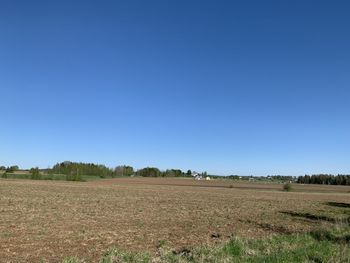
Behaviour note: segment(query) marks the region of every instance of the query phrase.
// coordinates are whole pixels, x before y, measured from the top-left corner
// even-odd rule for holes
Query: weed
[[[103,256],[100,262],[101,263],[148,263],[150,262],[150,258],[148,254],[135,253],[127,252],[114,248],[108,250]]]
[[[85,262],[81,260],[76,257],[68,257],[64,259],[62,263],[83,263]]]
[[[288,192],[293,190],[291,183],[285,183],[283,186],[283,190]]]
[[[239,256],[242,254],[244,245],[238,238],[232,238],[228,243],[224,245],[223,250],[224,253],[228,255],[235,256]]]

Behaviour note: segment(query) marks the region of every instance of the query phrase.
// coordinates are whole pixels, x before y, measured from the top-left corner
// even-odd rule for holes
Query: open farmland
[[[283,192],[281,184],[246,183],[220,180],[204,181],[194,181],[189,179],[141,178],[121,178],[84,182],[41,181],[23,180],[0,180],[0,262],[38,262],[42,260],[52,262],[61,262],[65,256],[76,256],[90,262],[96,262],[109,247],[116,247],[132,251],[148,251],[155,254],[160,242],[166,241],[169,246],[175,249],[196,247],[201,245],[219,243],[235,235],[250,239],[280,234],[309,231],[331,223],[334,218],[340,221],[347,216],[340,204],[349,203],[350,197],[350,186],[294,185],[294,192]]]

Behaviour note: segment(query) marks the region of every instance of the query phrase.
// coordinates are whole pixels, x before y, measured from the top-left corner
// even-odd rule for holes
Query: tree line
[[[32,168],[29,171],[31,179],[41,179],[41,174],[58,175],[66,175],[66,180],[73,181],[81,181],[83,176],[98,176],[102,178],[111,178],[118,177],[131,176],[154,177],[188,177],[192,176],[192,171],[188,169],[186,173],[180,169],[168,169],[162,172],[159,168],[153,167],[148,167],[136,170],[131,166],[125,165],[121,165],[114,168],[110,168],[104,165],[100,164],[77,162],[66,161],[59,163],[55,164],[52,168],[44,169],[39,169],[38,167]],[[4,167],[6,166],[0,166],[0,172],[2,169],[6,173],[13,173],[20,169],[18,166]]]
[[[108,177],[112,177],[113,171],[109,168],[104,165],[90,163],[74,162],[66,161],[64,162],[58,163],[54,165],[51,169],[48,169],[48,173],[51,174],[63,174],[69,176],[71,176],[70,180],[73,180],[74,178],[78,181],[82,175],[89,176],[99,176],[103,178]]]
[[[77,176],[81,175],[88,176],[100,176],[101,178],[127,176],[157,177],[184,177],[192,175],[192,171],[188,170],[186,173],[179,169],[169,169],[162,171],[155,167],[148,167],[140,169],[135,171],[132,166],[124,165],[118,166],[114,168],[110,168],[104,165],[90,163],[74,162],[67,161],[60,163],[58,163],[48,170],[48,174],[64,174],[72,177],[72,179],[76,178],[78,180]]]
[[[0,166],[0,171],[4,171],[8,173],[11,173],[16,171],[20,169],[19,168],[17,165],[12,165],[14,166],[7,166],[9,167],[4,166]]]
[[[39,169],[38,167],[32,168],[29,171],[31,179],[42,179],[42,174],[57,175],[64,175],[66,180],[71,181],[82,181],[84,176],[98,176],[102,178],[109,178],[130,176],[153,177],[192,177],[192,170],[185,172],[179,169],[168,169],[162,172],[159,168],[153,167],[148,167],[136,170],[131,166],[125,165],[118,166],[114,168],[110,168],[104,165],[100,164],[77,162],[66,161],[55,164],[52,168],[44,169]],[[313,175],[309,175],[299,176],[296,181],[297,183],[304,184],[315,184],[338,185],[350,185],[350,175],[344,175],[340,174],[336,175],[328,174],[317,174]],[[295,181],[295,178],[291,176],[285,176],[279,175],[264,177],[242,176],[232,175],[230,176],[211,176],[214,178],[241,179],[247,179],[251,178],[255,179],[287,181]],[[16,164],[12,166],[0,166],[0,170],[5,172],[1,174],[3,178],[7,178],[7,174],[14,173],[20,169]]]
[[[326,174],[318,174],[314,175],[311,175],[299,176],[297,180],[297,183],[306,184],[317,184],[336,185],[350,185],[350,175],[344,175],[340,174],[336,175]]]
[[[192,176],[192,172],[193,171],[189,170],[186,172],[181,171],[183,170],[177,169],[168,169],[164,171],[162,171],[159,169],[155,167],[148,167],[137,170],[135,173],[136,176],[149,177],[187,177]]]

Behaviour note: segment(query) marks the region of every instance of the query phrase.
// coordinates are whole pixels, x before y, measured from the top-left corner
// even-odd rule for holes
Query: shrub
[[[292,191],[292,187],[291,183],[285,183],[283,186],[283,190],[288,192],[291,191]]]
[[[77,174],[79,173],[75,174],[67,174],[66,177],[66,181],[83,181],[81,174]]]
[[[31,168],[30,171],[31,174],[30,178],[34,180],[39,180],[41,179],[41,175],[38,167],[34,168]]]

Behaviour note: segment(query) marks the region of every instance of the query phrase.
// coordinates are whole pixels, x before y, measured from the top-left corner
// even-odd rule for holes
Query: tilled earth
[[[167,242],[168,246],[178,249],[221,242],[233,235],[237,235],[248,238],[259,238],[275,234],[308,231],[321,226],[331,224],[331,220],[344,217],[344,209],[342,204],[350,204],[350,187],[334,186],[294,186],[295,192],[283,192],[281,184],[244,183],[220,180],[204,181],[195,181],[188,179],[141,178],[106,179],[88,182],[78,182],[42,181],[0,179],[0,262],[60,262],[67,256],[76,256],[90,262],[96,262],[109,247],[117,247],[128,250],[155,253],[160,242]]]

